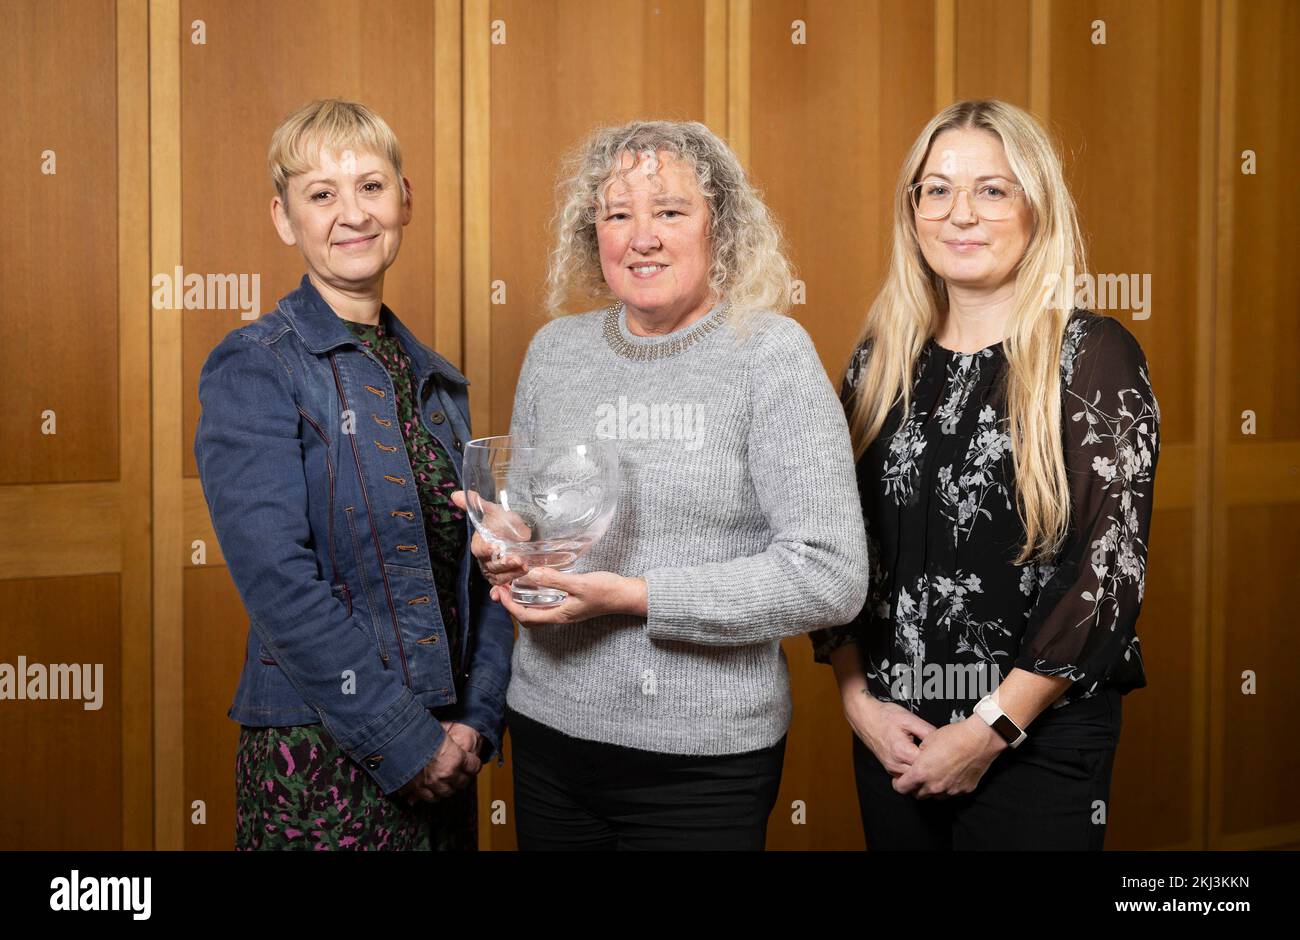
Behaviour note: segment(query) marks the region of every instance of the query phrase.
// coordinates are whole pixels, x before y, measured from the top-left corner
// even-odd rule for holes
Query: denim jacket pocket
[[[335,597],[346,605],[348,616],[351,616],[353,612],[351,593],[346,583],[331,584],[331,591]]]

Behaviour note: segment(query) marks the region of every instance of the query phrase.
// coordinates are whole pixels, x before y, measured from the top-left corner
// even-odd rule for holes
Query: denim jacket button
[[[435,411],[429,414],[429,419],[434,425],[439,425],[445,422],[445,414],[441,411]]]
[[[383,755],[373,755],[367,758],[366,758],[364,762],[367,768],[371,770],[377,769],[383,759]]]

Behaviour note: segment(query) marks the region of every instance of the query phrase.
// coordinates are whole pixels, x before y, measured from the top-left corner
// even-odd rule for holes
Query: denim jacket
[[[477,730],[499,754],[514,632],[507,610],[489,599],[490,587],[465,549],[460,561],[457,590],[461,624],[462,673],[453,676],[415,484],[387,371],[345,326],[304,275],[299,288],[280,300],[275,311],[228,334],[210,353],[199,380],[200,416],[194,447],[205,498],[223,554],[250,619],[245,661],[229,717],[249,727],[322,724],[335,742],[389,794],[411,779],[431,760],[445,735],[438,719],[459,721]],[[452,365],[419,342],[385,305],[380,317],[413,362],[418,419],[449,453],[460,478],[463,443],[470,439],[466,379]]]

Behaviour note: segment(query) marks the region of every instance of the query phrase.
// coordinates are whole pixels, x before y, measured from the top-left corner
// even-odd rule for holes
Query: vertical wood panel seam
[[[476,436],[492,435],[491,313],[490,292],[491,245],[490,158],[491,79],[490,12],[488,0],[462,0],[459,15],[461,122],[461,269],[462,285],[460,296],[465,373],[470,382],[471,420]],[[492,765],[481,771],[478,786],[480,845],[491,849],[495,831],[490,818],[491,799],[496,779]],[[489,812],[483,813],[485,799]]]
[[[751,0],[730,0],[727,29],[728,45],[728,64],[727,103],[728,116],[727,139],[742,165],[748,169],[750,158],[750,75],[752,15]]]
[[[471,383],[471,417],[478,436],[490,435],[492,410],[490,271],[491,260],[490,139],[491,48],[489,41],[490,12],[487,0],[465,0],[462,8],[463,122],[462,160],[464,187],[463,203],[464,287],[463,291],[465,362],[466,374]]]
[[[935,112],[941,111],[954,101],[956,93],[956,35],[957,27],[955,11],[955,0],[935,0],[935,35],[934,39],[935,95]]]
[[[1216,225],[1216,195],[1218,175],[1218,29],[1217,0],[1202,0],[1200,12],[1200,116],[1198,148],[1198,213],[1197,257],[1198,263],[1196,325],[1195,451],[1205,457],[1213,450],[1214,344]],[[1199,469],[1193,485],[1193,576],[1199,586],[1192,621],[1192,670],[1195,677],[1188,707],[1192,746],[1190,845],[1199,849],[1207,844],[1208,771],[1207,759],[1209,658],[1208,653],[1211,536],[1212,532],[1213,468],[1211,459],[1193,460]]]
[[[435,325],[434,334],[437,350],[459,368],[464,369],[462,290],[461,149],[462,131],[461,96],[461,43],[460,0],[438,0],[434,13],[434,187],[434,199]]]
[[[728,16],[727,0],[706,0],[704,16],[705,27],[704,48],[704,120],[707,126],[720,136],[727,137],[728,103]]]
[[[153,657],[155,761],[155,849],[179,849],[184,847],[183,811],[184,779],[183,614],[180,520],[182,516],[181,415],[181,311],[151,310],[151,415],[153,467]],[[151,0],[149,34],[151,271],[170,271],[181,262],[181,77],[180,0]]]
[[[1223,844],[1221,801],[1224,797],[1223,702],[1227,687],[1222,687],[1227,624],[1223,605],[1227,598],[1226,549],[1227,508],[1221,488],[1225,469],[1226,408],[1228,383],[1218,372],[1230,366],[1231,311],[1230,297],[1233,275],[1233,192],[1237,41],[1237,5],[1235,0],[1226,0],[1219,6],[1218,53],[1215,74],[1217,78],[1215,204],[1215,262],[1212,318],[1205,326],[1212,349],[1205,364],[1209,371],[1207,444],[1210,454],[1203,493],[1209,573],[1206,606],[1208,614],[1208,673],[1202,671],[1204,696],[1202,730],[1208,725],[1208,774],[1202,777],[1208,790],[1203,814],[1206,847],[1218,848]],[[1221,544],[1213,543],[1217,534]]]
[[[1030,89],[1029,94],[1030,110],[1045,127],[1049,127],[1050,107],[1050,65],[1051,25],[1049,0],[1032,0],[1030,15],[1031,24],[1029,57],[1030,65]]]
[[[150,343],[147,284],[150,257],[148,23],[146,0],[118,0],[115,8],[116,54],[116,109],[118,204],[117,251],[118,303],[119,525],[120,552],[119,609],[121,688],[121,839],[125,850],[146,850],[154,847],[152,676],[152,547],[150,385],[138,380],[150,370]]]

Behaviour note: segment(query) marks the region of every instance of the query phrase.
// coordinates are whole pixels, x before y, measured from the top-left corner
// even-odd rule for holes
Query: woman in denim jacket
[[[300,285],[269,314],[227,335],[205,362],[198,387],[202,411],[194,446],[203,489],[227,564],[250,618],[246,657],[230,716],[242,725],[237,757],[237,848],[473,848],[476,833],[474,775],[499,749],[514,627],[468,556],[468,521],[447,496],[459,487],[463,442],[469,438],[466,380],[451,364],[420,343],[382,302],[383,275],[396,258],[413,207],[397,140],[383,119],[359,103],[315,101],[292,114],[273,136],[268,162],[277,193],[270,209],[281,240],[300,249],[308,270]]]

